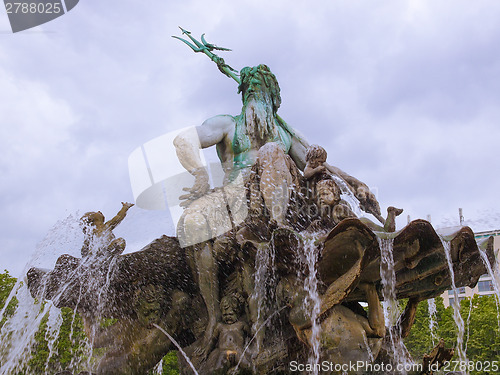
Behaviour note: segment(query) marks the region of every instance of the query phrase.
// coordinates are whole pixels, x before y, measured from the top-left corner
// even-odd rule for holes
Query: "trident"
[[[219,70],[225,75],[229,77],[234,79],[240,85],[240,80],[236,73],[237,71],[225,63],[224,59],[212,52],[212,51],[216,50],[223,51],[231,51],[231,49],[216,46],[207,42],[204,37],[205,33],[201,35],[201,42],[196,40],[191,34],[191,32],[179,27],[183,35],[187,35],[187,36],[194,44],[194,45],[185,39],[175,36],[171,36],[174,38],[180,40],[190,47],[194,52],[202,52],[206,54],[211,60],[217,64]]]
[[[215,50],[224,51],[231,51],[231,49],[216,46],[216,45],[208,43],[205,39],[204,34],[201,35],[201,42],[195,39],[191,34],[191,32],[186,30],[179,26],[182,34],[187,36],[193,43],[192,43],[187,40],[177,36],[171,36],[174,38],[180,40],[190,47],[195,53],[202,52],[208,56],[211,60],[217,64],[219,70],[225,75],[235,80],[239,85],[241,82],[236,70],[225,63],[224,59],[212,52]],[[282,127],[303,144],[306,149],[310,145],[300,136],[276,113],[276,118]]]

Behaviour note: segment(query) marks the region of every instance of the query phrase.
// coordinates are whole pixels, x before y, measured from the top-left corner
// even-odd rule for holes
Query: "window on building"
[[[458,288],[457,289],[457,294],[465,294],[465,287],[460,287]],[[448,294],[449,296],[453,296],[454,295],[454,291],[452,290],[448,290]]]
[[[479,281],[478,284],[478,291],[481,292],[493,291],[493,285],[491,280],[488,280],[484,281]]]

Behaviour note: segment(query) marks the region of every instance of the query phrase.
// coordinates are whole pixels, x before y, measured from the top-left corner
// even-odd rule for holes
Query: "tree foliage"
[[[162,360],[161,365],[161,375],[176,375],[180,374],[180,371],[177,356],[177,351],[171,351],[165,355]],[[152,371],[151,371],[147,375],[159,374]]]
[[[476,295],[471,299],[465,299],[461,302],[460,311],[465,327],[466,354],[469,361],[475,362],[498,361],[500,366],[500,324],[495,295],[485,296]],[[419,362],[425,353],[429,353],[437,342],[432,342],[428,304],[425,300],[419,304],[414,325],[409,336],[405,340],[405,344],[414,360]],[[435,333],[438,339],[443,338],[447,347],[455,347],[457,342],[457,327],[453,318],[453,306],[445,308],[442,298],[436,298],[436,318],[437,328]],[[470,371],[471,375],[486,373],[484,372]],[[453,360],[457,360],[454,356]]]
[[[55,336],[51,336],[48,331],[48,314],[44,316],[35,337],[35,341],[32,352],[32,356],[28,364],[30,373],[54,373],[66,370],[75,370],[78,366],[84,356],[85,336],[83,329],[83,323],[79,315],[69,308],[61,308],[61,314],[62,322]]]
[[[4,273],[0,273],[0,310],[2,310],[7,299],[11,291],[17,282],[16,278],[12,277],[7,270],[4,270]],[[0,328],[2,327],[8,317],[12,316],[14,312],[18,302],[15,296],[9,303],[4,314],[0,323]]]
[[[4,273],[0,273],[0,308],[3,308],[4,304],[16,282],[16,278],[12,277],[7,270],[4,270]]]

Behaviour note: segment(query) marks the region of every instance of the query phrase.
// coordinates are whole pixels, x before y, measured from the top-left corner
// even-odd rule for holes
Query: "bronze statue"
[[[222,322],[219,322],[215,328],[214,337],[209,348],[210,352],[217,343],[216,348],[210,354],[207,361],[207,366],[214,371],[222,369],[228,370],[238,365],[241,368],[251,368],[249,352],[245,352],[246,345],[249,339],[250,331],[248,324],[240,319],[240,314],[241,304],[237,296],[231,295],[222,298],[220,305],[222,313]]]
[[[93,212],[88,212],[81,217],[82,229],[85,236],[84,243],[81,250],[82,257],[86,257],[92,254],[97,255],[96,253],[103,250],[111,254],[118,255],[124,251],[125,247],[125,242],[123,238],[116,239],[112,231],[121,223],[126,216],[127,211],[135,204],[122,202],[122,209],[110,220],[105,222],[105,218],[101,211]]]
[[[320,359],[337,362],[375,360],[383,351],[384,340],[394,327],[385,327],[380,301],[382,297],[380,238],[391,238],[393,246],[396,299],[410,298],[398,327],[401,336],[407,335],[413,323],[418,302],[439,295],[452,284],[441,239],[428,221],[416,220],[397,232],[395,219],[403,210],[389,206],[387,220],[381,217],[378,202],[365,184],[326,162],[327,154],[323,147],[309,144],[277,114],[281,101],[279,83],[266,65],[242,69],[239,76],[212,51],[221,49],[203,40],[199,42],[183,31],[193,43],[183,40],[196,51],[206,53],[225,74],[238,81],[244,105],[238,116],[222,115],[208,119],[202,125],[178,135],[174,142],[179,161],[195,178],[194,184],[181,199],[184,211],[178,226],[177,238],[162,236],[138,252],[121,255],[126,243],[111,233],[132,205],[125,203],[115,218],[106,223],[102,213],[87,213],[82,219],[85,236],[81,259],[65,254],[58,259],[52,271],[32,267],[28,273],[28,287],[34,297],[51,299],[56,307],[66,306],[74,308],[81,314],[88,334],[98,347],[108,348],[97,367],[98,374],[147,373],[172,347],[183,348],[200,374],[235,372],[239,369],[254,373],[286,372],[291,359],[306,361],[313,342],[312,327],[320,327]],[[464,226],[448,237],[456,286],[473,286],[485,271],[472,230]],[[200,161],[200,148],[216,147],[225,175],[223,187],[210,188],[207,172]],[[361,208],[375,216],[385,226],[380,226],[364,218],[358,219],[347,202],[342,199],[342,194],[351,193],[359,199]],[[316,281],[319,312],[315,317],[304,303],[311,291],[304,286],[308,277]],[[438,363],[451,354],[444,350],[426,361]],[[491,239],[481,245],[493,262]],[[182,372],[190,373],[187,361],[179,356]],[[97,289],[86,284],[94,278],[100,278]],[[101,319],[111,319],[114,323],[106,327],[100,327]],[[368,306],[368,313],[360,306],[364,301]],[[89,266],[93,254],[100,256]]]
[[[225,115],[217,116],[207,120],[194,131],[190,130],[180,134],[174,141],[179,161],[195,178],[195,183],[181,199],[187,199],[187,207],[182,224],[183,237],[197,237],[213,225],[198,209],[189,207],[200,205],[195,202],[209,191],[208,176],[201,162],[198,149],[215,146],[225,173],[225,185],[230,184],[239,179],[239,187],[248,181],[252,167],[257,164],[259,177],[259,189],[271,219],[280,226],[287,226],[286,217],[291,192],[295,183],[293,176],[297,175],[296,168],[303,169],[306,163],[306,148],[304,140],[290,131],[287,125],[277,117],[277,111],[281,103],[280,89],[275,76],[265,64],[250,68],[241,69],[239,91],[242,95],[243,107],[240,115],[236,116]],[[200,350],[202,354],[210,339],[219,316],[218,301],[217,266],[214,261],[210,242],[206,241],[196,246],[195,264],[199,278],[198,283],[209,312],[209,325],[207,329],[206,339]],[[326,169],[344,179],[355,190],[367,186],[336,168],[325,166]],[[365,201],[378,206],[372,193],[365,195]]]

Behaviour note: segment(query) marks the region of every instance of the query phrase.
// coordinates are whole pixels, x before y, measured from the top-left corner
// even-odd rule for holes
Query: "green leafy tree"
[[[163,359],[163,370],[162,375],[176,375],[180,374],[179,366],[177,356],[177,351],[170,351]]]
[[[428,303],[425,301],[418,304],[416,315],[415,322],[408,337],[404,341],[406,346],[415,360],[418,360],[422,358],[424,354],[428,353],[429,349],[433,346],[430,325],[430,321]]]
[[[56,373],[60,371],[67,370],[75,371],[79,367],[79,363],[85,356],[84,350],[85,340],[85,335],[83,329],[83,323],[81,317],[70,308],[61,308],[61,314],[62,322],[55,337],[49,337],[47,324],[48,320],[48,312],[43,318],[34,339],[34,343],[32,349],[32,355],[28,363],[29,373]],[[52,345],[52,353],[49,347],[49,340],[53,340]]]
[[[466,353],[468,360],[474,363],[484,363],[488,361],[499,361],[500,367],[500,337],[499,318],[495,296],[483,296],[477,295],[470,299],[465,299],[461,302],[460,313],[465,324],[466,335],[465,339],[467,347]],[[417,310],[416,319],[410,334],[405,340],[405,344],[415,361],[420,361],[423,355],[430,352],[433,347],[430,329],[430,320],[427,303],[421,302]],[[456,347],[458,329],[453,318],[453,306],[445,308],[442,298],[436,298],[436,305],[437,337],[445,340],[446,347]],[[470,375],[489,374],[499,374],[500,372],[473,371],[469,371]]]
[[[4,273],[0,273],[0,310],[2,310],[11,291],[17,282],[16,278],[12,277],[7,270],[4,270]],[[17,306],[18,301],[15,297],[10,300],[9,304],[6,309],[3,317],[0,323],[0,329],[8,318],[13,315]]]
[[[462,316],[466,319],[472,303],[472,310],[469,322],[468,330],[467,353],[469,359],[475,361],[499,361],[500,366],[500,332],[498,318],[498,314],[495,296],[483,296],[475,295],[472,300],[463,301],[461,308]]]
[[[436,300],[437,320],[438,324],[438,328],[437,333],[438,337],[444,339],[446,347],[452,347],[456,346],[458,330],[453,315],[453,306],[444,307],[444,303],[442,298],[438,297]]]
[[[7,270],[4,270],[4,273],[0,273],[0,308],[3,308],[4,304],[10,293],[16,282],[16,278],[12,277]]]

